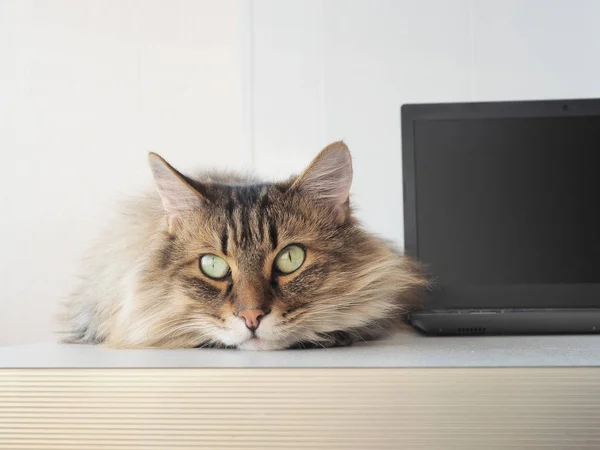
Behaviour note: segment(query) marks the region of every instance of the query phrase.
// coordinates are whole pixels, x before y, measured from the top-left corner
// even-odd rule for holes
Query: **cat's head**
[[[327,341],[337,330],[355,333],[377,326],[378,322],[405,311],[424,282],[412,262],[394,252],[386,243],[364,231],[352,216],[349,201],[352,173],[351,157],[345,143],[337,142],[327,147],[315,158],[301,175],[281,183],[233,182],[226,178],[201,178],[197,180],[182,175],[156,154],[150,154],[150,164],[164,209],[166,221],[164,237],[154,255],[150,279],[162,289],[170,316],[154,331],[158,339],[172,339],[185,346],[213,344],[249,349],[281,349],[303,342]]]

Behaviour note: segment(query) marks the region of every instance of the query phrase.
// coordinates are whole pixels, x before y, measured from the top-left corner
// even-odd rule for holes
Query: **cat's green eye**
[[[301,246],[295,245],[289,245],[279,252],[275,259],[275,266],[277,270],[284,274],[288,274],[293,272],[300,268],[304,261],[306,256],[306,252]]]
[[[210,278],[217,279],[221,279],[228,275],[230,270],[228,263],[222,258],[213,254],[207,254],[202,256],[200,260],[200,268],[203,273]]]

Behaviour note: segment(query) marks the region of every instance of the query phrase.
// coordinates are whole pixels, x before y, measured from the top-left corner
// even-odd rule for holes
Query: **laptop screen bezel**
[[[415,124],[420,121],[439,120],[475,120],[501,118],[544,118],[559,117],[600,116],[600,99],[568,99],[564,100],[544,100],[455,103],[406,104],[401,107],[401,121],[404,227],[404,252],[419,260],[417,210],[416,150],[414,136]],[[600,307],[600,283],[562,284],[541,286],[531,285],[507,286],[454,286],[450,288],[441,286],[433,301],[433,307],[477,308],[486,306],[516,308]]]

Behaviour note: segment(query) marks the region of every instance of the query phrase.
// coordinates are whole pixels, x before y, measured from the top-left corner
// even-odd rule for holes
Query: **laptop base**
[[[500,309],[478,310],[468,309],[419,311],[410,315],[409,321],[416,329],[427,335],[438,336],[480,335],[556,334],[592,334],[600,332],[600,308],[580,309]]]

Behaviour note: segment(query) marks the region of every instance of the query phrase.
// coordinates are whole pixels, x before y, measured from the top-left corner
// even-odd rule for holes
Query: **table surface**
[[[262,352],[214,349],[156,350],[114,350],[93,346],[46,343],[0,347],[0,368],[233,368],[265,368],[342,367],[346,368],[447,367],[531,367],[600,366],[600,335],[466,337],[426,337],[421,335],[402,333],[383,340],[341,348],[306,350],[293,350]]]

